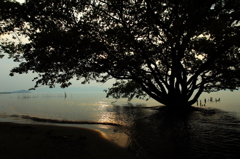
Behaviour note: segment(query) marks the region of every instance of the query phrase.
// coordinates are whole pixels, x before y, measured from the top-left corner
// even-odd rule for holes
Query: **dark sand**
[[[104,137],[101,132],[89,129],[81,128],[67,127],[44,125],[20,124],[4,122],[0,122],[0,158],[5,159],[13,159],[17,158],[32,159],[132,159],[136,158],[134,154],[127,149],[120,147]]]

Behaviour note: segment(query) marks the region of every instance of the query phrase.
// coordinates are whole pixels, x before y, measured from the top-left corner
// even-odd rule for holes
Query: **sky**
[[[12,59],[8,59],[6,55],[4,58],[0,59],[0,92],[8,92],[20,90],[27,90],[35,86],[35,82],[32,81],[33,78],[37,76],[37,74],[30,73],[26,74],[15,74],[13,77],[9,76],[10,70],[15,67],[20,63],[13,62],[13,60]],[[111,87],[114,82],[114,80],[108,82],[104,84],[94,82],[94,81],[89,84],[83,85],[82,85],[80,81],[75,80],[71,80],[72,85],[67,89],[61,90],[58,84],[56,87],[59,90],[69,92],[73,90],[75,92],[79,90],[81,92],[87,90],[85,89],[91,90],[95,89],[99,90],[99,88],[103,90]],[[41,92],[41,90],[47,91],[49,92],[54,91],[54,89],[50,89],[46,86],[38,88],[37,88],[36,92]],[[24,2],[26,0],[17,0],[20,2]],[[224,93],[225,99],[228,95],[227,94],[225,95]],[[240,93],[240,91],[239,91],[237,95]]]
[[[13,60],[12,59],[8,59],[6,55],[4,58],[0,59],[0,92],[4,92],[20,90],[27,90],[30,88],[34,87],[35,83],[35,82],[32,81],[33,78],[37,76],[37,74],[30,73],[26,74],[20,74],[22,75],[16,74],[13,77],[9,76],[10,70],[15,67],[18,66],[19,63],[13,62]],[[71,80],[72,86],[71,84],[70,88],[77,87],[103,87],[103,89],[111,87],[111,86],[114,81],[114,80],[104,84],[94,82],[94,81],[89,84],[85,85],[82,85],[80,81],[75,80]],[[23,2],[26,0],[16,0],[19,2]],[[55,87],[59,88],[59,84]]]
[[[14,63],[12,59],[8,59],[6,54],[6,56],[4,58],[0,59],[0,92],[4,92],[20,90],[27,90],[35,86],[35,82],[32,81],[33,78],[37,76],[37,74],[30,73],[26,74],[14,74],[14,76],[13,77],[9,76],[10,70],[15,67],[18,66],[19,63],[15,62]],[[102,87],[103,89],[111,87],[112,83],[112,81],[109,82],[104,84],[100,83],[97,83],[93,81],[90,84],[82,85],[81,82],[73,79],[72,81],[71,79],[72,84],[70,87],[70,88],[74,88],[76,91],[76,87],[79,87],[80,92],[82,87]],[[37,91],[42,89],[42,87],[38,88],[37,87]],[[56,88],[60,88],[59,85],[56,85]],[[44,88],[46,91],[47,86],[43,86],[46,88]]]
[[[25,2],[25,0],[15,0],[21,3]]]
[[[37,74],[30,73],[26,74],[20,74],[22,75],[16,74],[13,77],[9,76],[10,70],[15,67],[18,66],[19,63],[13,62],[13,60],[12,59],[8,59],[6,54],[6,56],[4,58],[0,59],[0,92],[6,92],[20,90],[27,90],[35,86],[35,82],[32,81],[33,78],[37,76]],[[113,81],[103,84],[94,82],[94,81],[89,84],[83,85],[82,86],[81,82],[73,79],[73,80],[69,81],[73,84],[69,87],[72,88],[76,88],[74,89],[75,91],[77,86],[78,87],[80,91],[82,87],[102,87],[103,89],[111,87]],[[21,3],[25,2],[25,0],[16,0]],[[56,85],[56,88],[60,88],[59,85]],[[38,90],[42,89],[42,87],[37,89]],[[47,88],[47,86],[44,86],[44,88]]]

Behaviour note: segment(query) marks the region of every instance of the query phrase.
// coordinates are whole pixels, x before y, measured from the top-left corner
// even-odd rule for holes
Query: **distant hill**
[[[20,90],[16,91],[12,91],[11,93],[32,93],[30,91],[24,90]]]
[[[0,92],[0,94],[5,94],[18,93],[32,93],[30,91],[24,90],[16,90],[18,91],[5,92]]]
[[[0,94],[4,94],[17,93],[35,93],[52,92],[84,92],[89,93],[87,92],[91,93],[95,92],[100,93],[104,93],[104,90],[108,88],[106,87],[100,87],[89,86],[85,87],[71,87],[63,89],[59,87],[55,88],[41,87],[35,89],[37,90],[31,90],[31,92],[26,90],[20,90],[8,92],[0,92]]]

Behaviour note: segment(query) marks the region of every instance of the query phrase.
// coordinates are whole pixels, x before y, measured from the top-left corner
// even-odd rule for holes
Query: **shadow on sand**
[[[164,158],[172,159],[179,158],[240,158],[239,150],[240,152],[240,120],[230,113],[215,109],[203,108],[195,108],[189,111],[175,111],[169,110],[164,107],[158,107],[158,109],[147,108],[140,105],[138,106],[132,106],[128,107],[114,106],[111,111],[115,111],[117,120],[124,126],[124,131],[131,137],[130,147],[135,150],[139,158],[147,159]]]

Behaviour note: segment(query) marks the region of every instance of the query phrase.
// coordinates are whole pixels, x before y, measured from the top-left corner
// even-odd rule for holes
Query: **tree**
[[[37,1],[30,0],[23,4],[19,4],[5,0],[1,8],[1,21],[12,26],[5,25],[1,28],[3,33],[14,31],[18,34],[27,38],[27,42],[17,44],[15,48],[8,50],[9,46],[3,45],[2,50],[14,55],[15,61],[22,61],[19,66],[12,69],[11,74],[20,73],[36,72],[40,75],[35,78],[37,88],[38,84],[53,86],[59,82],[63,88],[72,84],[68,81],[74,77],[84,79],[83,84],[92,80],[99,82],[105,82],[112,78],[116,79],[116,83],[107,92],[107,96],[112,96],[116,98],[124,97],[151,98],[169,107],[178,108],[188,108],[196,102],[203,91],[210,92],[226,89],[235,90],[240,86],[240,22],[240,0],[163,0],[159,1],[149,0],[60,0]]]

